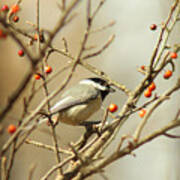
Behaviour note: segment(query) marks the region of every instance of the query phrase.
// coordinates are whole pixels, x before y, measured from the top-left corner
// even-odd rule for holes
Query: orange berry
[[[11,11],[12,14],[18,12],[20,9],[18,4],[14,4],[13,6],[12,4]]]
[[[152,91],[151,91],[148,89],[147,88],[144,92],[144,96],[148,98],[152,96]]]
[[[34,75],[34,77],[37,81],[38,80],[41,78],[41,74],[38,73]]]
[[[152,24],[150,27],[151,30],[156,30],[157,29],[157,25],[156,24]]]
[[[19,20],[19,16],[14,16],[13,19],[14,22],[18,22]]]
[[[156,88],[156,86],[154,82],[153,82],[149,85],[148,89],[151,91],[154,91]]]
[[[52,67],[50,66],[45,66],[45,70],[44,68],[45,72],[46,73],[48,74],[52,72]]]
[[[9,134],[13,134],[16,130],[16,126],[12,124],[10,124],[7,129],[7,130]]]
[[[118,107],[117,105],[112,103],[112,104],[109,105],[108,110],[113,113],[113,112],[117,111]]]
[[[164,79],[169,79],[172,75],[172,71],[171,70],[167,70],[164,74],[164,76],[163,74]]]
[[[178,56],[176,52],[171,52],[170,56],[172,59],[176,59]]]
[[[146,110],[145,109],[141,109],[138,113],[141,118],[143,118],[145,115],[146,114]]]
[[[38,38],[38,34],[34,34],[34,40],[36,40],[37,42]]]

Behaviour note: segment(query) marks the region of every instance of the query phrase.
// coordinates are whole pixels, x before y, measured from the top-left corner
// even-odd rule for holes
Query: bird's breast
[[[77,105],[72,107],[68,109],[63,112],[59,113],[59,115],[58,120],[64,123],[72,125],[77,125],[86,120],[93,114],[100,109],[102,102],[102,100],[100,96],[98,96],[98,98],[94,100],[89,101],[88,104]]]

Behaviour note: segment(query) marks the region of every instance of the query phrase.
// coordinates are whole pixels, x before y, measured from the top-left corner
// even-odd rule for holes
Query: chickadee
[[[62,122],[71,125],[87,125],[88,123],[87,119],[93,114],[100,109],[101,106],[103,101],[107,95],[111,92],[115,92],[115,90],[104,80],[100,78],[90,78],[82,80],[81,80],[78,84],[69,89],[63,94],[61,99],[53,106],[50,108],[52,120],[53,116],[57,115],[57,122]]]

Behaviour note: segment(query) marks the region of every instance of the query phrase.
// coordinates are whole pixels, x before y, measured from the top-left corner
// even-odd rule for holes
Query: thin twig
[[[55,152],[55,147],[48,145],[43,143],[28,139],[26,139],[25,142],[26,144],[30,144],[40,148]],[[58,153],[63,153],[64,154],[71,155],[73,154],[69,151],[59,148],[58,151]]]
[[[9,160],[10,158],[9,162],[6,173],[6,178],[9,179],[10,179],[10,174],[14,163],[16,151],[16,147],[17,137],[14,141],[14,142],[12,146],[10,157]]]
[[[34,163],[33,166],[32,164],[29,170],[28,180],[32,180],[32,179],[36,166]]]
[[[177,139],[177,138],[180,139],[180,136],[176,135],[173,135],[169,133],[165,132],[163,135],[167,137]]]
[[[172,30],[179,15],[179,9],[180,7],[179,0],[176,0],[173,5],[172,4],[171,10],[166,21],[163,26],[160,34],[159,39],[152,56],[150,61],[150,63],[151,61],[150,66],[151,71],[154,64],[154,63],[156,59],[155,67],[156,67],[158,63],[165,48],[167,41],[169,37],[169,35]],[[168,26],[170,22],[173,24],[170,25],[172,26],[168,27]],[[172,22],[171,21],[171,19],[173,17],[173,20]],[[174,18],[173,15],[175,12],[175,14]],[[176,7],[178,9],[175,11]],[[160,49],[159,51],[160,47],[162,47],[161,50]],[[158,58],[157,56],[158,54]]]
[[[91,31],[90,33],[95,33],[100,32],[107,29],[108,28],[113,26],[113,24],[114,26],[116,22],[115,21],[111,21],[110,23],[104,26]]]
[[[47,172],[40,180],[45,180],[54,172],[59,168],[61,168],[66,164],[72,160],[75,156],[76,155],[73,155],[67,158],[59,164],[57,165],[55,165],[48,171]]]
[[[2,180],[6,180],[7,177],[6,172],[6,165],[7,159],[4,155],[2,158],[1,156],[1,176]]]
[[[58,148],[58,143],[56,133],[56,126],[54,126],[52,121],[50,117],[49,120],[52,134],[52,138],[55,149],[56,160],[58,164],[59,163],[61,162],[61,157],[59,153],[58,152],[59,146]],[[42,73],[44,78],[43,79],[43,86],[46,98],[50,95],[49,94],[48,88],[46,82],[46,75],[44,71],[44,69],[45,63],[44,65],[45,60],[45,58],[42,62]],[[48,112],[50,115],[51,113],[51,109],[50,111],[51,107],[49,99],[47,102]],[[62,176],[63,174],[63,172],[61,168],[59,169],[58,170],[59,176]]]
[[[82,58],[83,60],[91,58],[101,54],[104,50],[108,48],[111,43],[112,43],[115,38],[115,35],[112,35],[109,39],[105,44],[106,45],[102,45],[104,46],[99,50],[91,54],[89,54],[85,56]]]

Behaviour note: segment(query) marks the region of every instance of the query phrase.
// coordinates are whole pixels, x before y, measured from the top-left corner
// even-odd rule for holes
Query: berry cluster
[[[1,8],[1,12],[5,13],[5,14],[9,12],[10,14],[10,16],[14,22],[18,22],[19,20],[19,16],[15,15],[20,11],[20,8],[18,4],[13,4],[9,9],[9,6],[5,4],[5,6],[4,4]]]
[[[9,13],[10,15],[10,20],[12,20],[12,22],[17,23],[19,20],[20,19],[18,15],[16,14],[20,11],[20,7],[19,4],[14,4],[10,7],[6,4],[1,7],[0,12],[1,14],[1,12],[5,14]],[[52,71],[52,67],[48,65],[47,64],[44,68],[44,72],[47,74],[50,74]],[[0,29],[0,39],[5,39],[7,37],[7,33],[4,30]],[[43,76],[43,75],[39,73],[36,73],[34,76],[35,79],[38,80],[44,77]],[[23,57],[25,54],[24,49],[20,49],[17,54],[21,57]],[[42,33],[40,33],[40,42],[44,42],[44,39]],[[38,39],[38,35],[36,32],[34,35],[34,41],[37,41]]]
[[[154,82],[152,82],[144,92],[144,96],[147,98],[151,97],[152,95],[152,90],[153,92],[156,88],[156,86]]]
[[[147,88],[144,92],[144,96],[147,98],[150,98],[152,96],[152,92],[156,89],[156,86],[154,82],[152,82]],[[165,71],[163,75],[164,80],[165,79],[169,79],[173,74],[173,71],[168,69],[168,70]],[[141,118],[143,118],[145,116],[146,112],[146,110],[145,109],[141,109],[138,113]],[[170,52],[172,53],[168,53],[170,54],[170,58],[173,59],[177,59],[178,57],[177,53],[175,52]],[[157,25],[156,24],[152,24],[150,27],[150,30],[155,31],[157,29]],[[143,65],[139,68],[143,71],[146,71],[146,67]]]
[[[19,13],[20,8],[18,4],[15,4],[10,7],[6,4],[4,5],[0,8],[0,13],[3,13],[5,15],[8,13],[10,13],[10,19],[8,20],[11,20],[16,23],[19,21],[19,16],[17,16],[18,11]],[[0,30],[0,39],[5,38],[7,37],[7,33],[1,29]]]
[[[153,81],[144,92],[144,96],[147,98],[150,98],[152,96],[152,92],[156,89],[156,85]],[[145,109],[141,109],[138,113],[141,118],[143,118],[145,116],[146,112],[146,110]]]
[[[52,71],[52,67],[48,65],[47,64],[44,68],[44,71],[47,75],[51,73]],[[44,77],[43,76],[41,73],[36,73],[34,76],[35,79],[38,80]]]

